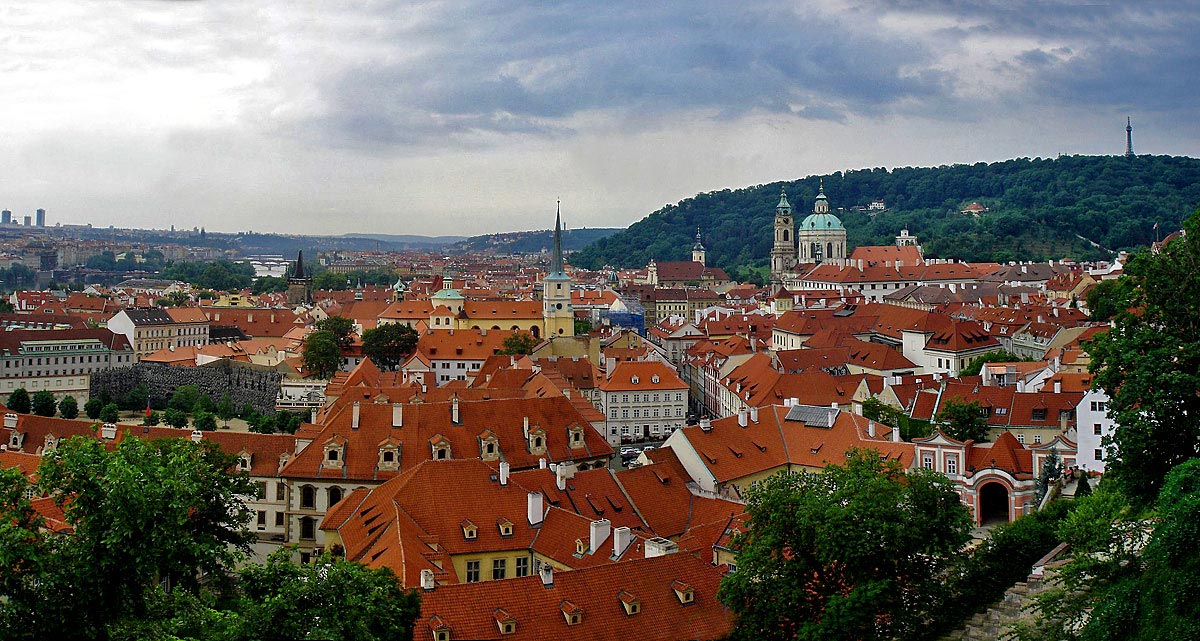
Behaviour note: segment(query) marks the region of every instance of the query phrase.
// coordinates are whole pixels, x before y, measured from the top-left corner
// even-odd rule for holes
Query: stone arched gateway
[[[1006,485],[998,481],[993,480],[982,483],[978,491],[978,503],[977,520],[980,525],[988,523],[1007,522],[1011,521],[1011,492]]]

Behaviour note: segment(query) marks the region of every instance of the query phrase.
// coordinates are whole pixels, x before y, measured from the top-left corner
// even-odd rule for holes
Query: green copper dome
[[[826,213],[822,213],[818,214],[814,213],[806,217],[800,224],[800,230],[816,231],[821,230],[845,230],[844,226],[838,217],[832,214]]]

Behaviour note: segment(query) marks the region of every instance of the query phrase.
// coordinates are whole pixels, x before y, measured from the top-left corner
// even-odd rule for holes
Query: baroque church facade
[[[786,192],[781,192],[781,198],[776,207],[773,227],[774,239],[771,255],[771,285],[776,286],[782,285],[788,278],[800,271],[807,271],[819,264],[845,265],[848,258],[846,230],[839,218],[830,212],[829,201],[824,193],[822,181],[811,213],[795,226],[792,207],[787,199]]]

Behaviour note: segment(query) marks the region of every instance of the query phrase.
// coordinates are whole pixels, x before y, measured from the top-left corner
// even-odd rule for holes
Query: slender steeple
[[[553,239],[553,245],[550,269],[550,276],[565,276],[564,260],[563,260],[561,236],[561,201],[558,201],[556,213],[556,221]]]
[[[1126,129],[1127,135],[1127,148],[1125,153],[1125,157],[1130,158],[1134,157],[1132,138],[1132,134],[1131,117],[1127,116],[1127,125]]]
[[[303,262],[303,254],[302,250],[299,250],[292,278],[303,279],[305,277]]]

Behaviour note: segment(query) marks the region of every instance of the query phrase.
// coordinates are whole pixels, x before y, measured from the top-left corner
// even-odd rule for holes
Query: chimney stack
[[[897,443],[901,442],[901,438],[900,429],[898,425],[892,428],[891,437],[892,437],[891,441]]]
[[[874,420],[870,420],[868,423],[867,433],[870,438],[875,438],[876,434],[876,424]]]
[[[4,415],[3,424],[5,428],[14,429],[17,427],[18,420],[19,416],[15,413],[9,412]]]
[[[531,526],[537,526],[541,524],[544,518],[543,503],[543,495],[539,492],[530,492],[527,496],[527,517]]]
[[[703,432],[710,432],[712,429],[712,424],[709,418],[705,417],[700,419],[699,424],[700,427]]]
[[[611,531],[611,522],[607,519],[601,519],[590,522],[590,550],[592,554],[596,553],[608,538]]]
[[[547,459],[543,457],[539,458],[539,469],[547,469],[548,465],[547,463]]]
[[[548,563],[542,563],[539,573],[542,584],[545,588],[552,588],[554,584],[553,581],[553,567]]]
[[[565,467],[561,464],[556,466],[554,471],[556,479],[556,485],[559,491],[566,491],[567,477]]]
[[[645,545],[645,557],[650,558],[672,554],[678,552],[678,545],[670,540],[660,537],[654,537],[646,540]]]
[[[420,575],[420,584],[423,591],[433,591],[436,586],[433,570],[429,569],[422,569]]]
[[[393,403],[392,408],[392,428],[400,428],[403,424],[403,406],[399,403]]]
[[[748,423],[748,410],[744,405],[738,412],[737,417],[738,425],[743,428],[747,427]]]
[[[1062,394],[1062,379],[1055,379],[1053,383],[1053,390],[1055,394]]]
[[[616,527],[613,533],[613,559],[620,558],[622,554],[626,551],[631,542],[631,529],[627,526]]]
[[[460,415],[459,400],[457,394],[455,394],[452,399],[451,404],[451,417],[452,423],[456,425],[460,424]]]
[[[750,415],[750,421],[757,424],[759,420],[758,413],[758,407],[751,407],[749,411]]]
[[[351,425],[352,429],[358,429],[360,424],[360,414],[361,410],[360,403],[361,402],[355,401],[352,406],[352,423]]]
[[[116,437],[117,429],[115,424],[109,423],[104,423],[101,428],[101,438],[106,441],[113,441]]]
[[[203,439],[203,432],[199,430],[193,430],[190,435],[190,438],[193,442],[198,443]]]
[[[507,486],[510,473],[510,464],[506,461],[502,461],[499,466],[499,482],[502,487]]]

